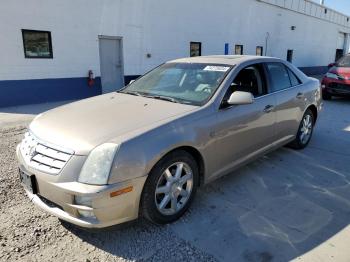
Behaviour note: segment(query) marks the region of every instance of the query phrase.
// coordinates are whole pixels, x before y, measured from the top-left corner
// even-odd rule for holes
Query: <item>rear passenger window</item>
[[[293,72],[287,67],[287,71],[288,71],[291,83],[292,86],[296,86],[301,84],[301,82]]]
[[[270,89],[270,92],[274,92],[285,89],[291,87],[291,82],[286,68],[283,64],[279,63],[268,63],[267,66],[271,81],[272,81],[272,85]]]

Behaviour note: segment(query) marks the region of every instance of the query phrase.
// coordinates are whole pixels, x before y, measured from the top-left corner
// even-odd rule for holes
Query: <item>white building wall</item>
[[[287,49],[294,49],[294,64],[300,67],[323,66],[334,60],[339,32],[350,33],[350,27],[345,25],[345,18],[336,13],[330,19],[322,17],[319,7],[305,4],[304,10],[310,10],[313,16],[290,10],[255,0],[179,0],[175,1],[153,0],[35,0],[1,0],[0,5],[0,20],[0,80],[8,80],[81,77],[87,75],[88,70],[92,69],[96,76],[100,75],[99,62],[98,35],[119,36],[123,37],[125,75],[139,75],[167,60],[189,55],[189,41],[202,42],[202,55],[224,54],[224,43],[230,43],[230,53],[233,53],[235,43],[244,45],[244,54],[255,54],[256,46],[263,46],[265,52],[265,40],[267,32],[269,33],[267,55],[286,58]],[[48,30],[52,33],[53,59],[24,59],[21,29]],[[291,31],[291,26],[296,26],[295,30]],[[151,54],[151,58],[146,57],[147,53]],[[333,14],[328,11],[328,17]]]
[[[98,43],[96,39],[98,24],[100,23],[99,8],[94,1],[74,0],[75,1],[32,0],[28,1],[24,0],[1,0],[0,5],[1,14],[0,19],[0,80],[36,79],[45,78],[55,78],[78,77],[85,76],[88,69],[99,70]],[[54,59],[24,59],[23,43],[21,29],[30,29],[51,31]]]

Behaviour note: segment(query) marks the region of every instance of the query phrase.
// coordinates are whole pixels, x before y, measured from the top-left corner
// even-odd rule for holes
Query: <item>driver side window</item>
[[[247,67],[241,70],[231,84],[227,93],[224,97],[228,99],[233,92],[238,91],[250,92],[255,96],[253,97],[258,97],[266,94],[266,83],[265,79],[264,70],[262,64],[255,64]]]

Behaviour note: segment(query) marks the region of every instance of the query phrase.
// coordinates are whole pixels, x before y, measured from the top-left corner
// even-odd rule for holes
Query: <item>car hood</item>
[[[75,154],[82,155],[86,155],[95,147],[105,142],[116,139],[120,136],[137,130],[144,131],[173,119],[197,108],[194,106],[175,103],[154,99],[118,93],[110,93],[108,94],[99,96],[79,101],[56,108],[39,115],[34,119],[30,126],[31,132],[39,139],[45,142],[69,149],[74,150]]]
[[[329,72],[332,73],[336,74],[341,76],[350,77],[350,67],[334,67],[330,69]]]

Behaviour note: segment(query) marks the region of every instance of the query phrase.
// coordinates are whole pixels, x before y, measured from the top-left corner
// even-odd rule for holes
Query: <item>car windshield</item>
[[[215,64],[189,63],[167,63],[158,67],[127,86],[119,92],[135,95],[143,96],[170,101],[171,102],[195,105],[202,105],[208,101],[215,92],[229,71],[231,66],[227,65]]]
[[[339,67],[350,67],[350,55],[346,55],[348,56],[345,56],[339,59],[337,63],[335,64]]]

